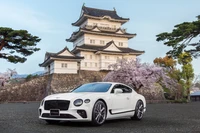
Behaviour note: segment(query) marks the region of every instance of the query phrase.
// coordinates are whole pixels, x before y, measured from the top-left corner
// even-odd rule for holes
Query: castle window
[[[112,25],[112,28],[116,29],[116,25]]]
[[[109,59],[109,56],[105,56],[105,59]]]
[[[92,55],[90,55],[90,59],[92,59]]]
[[[87,67],[87,62],[85,62],[85,67]]]
[[[62,63],[61,66],[63,68],[67,68],[68,67],[67,63]]]
[[[94,39],[90,39],[90,44],[95,44],[95,40]]]
[[[85,59],[87,59],[87,54],[85,54]]]
[[[104,40],[100,40],[100,44],[105,44],[105,41]]]
[[[95,63],[95,67],[97,67],[97,63]]]
[[[119,42],[119,46],[123,46],[123,42]]]
[[[117,56],[116,59],[119,60],[121,58]]]

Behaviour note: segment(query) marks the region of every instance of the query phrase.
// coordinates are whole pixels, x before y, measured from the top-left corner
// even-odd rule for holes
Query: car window
[[[89,84],[84,84],[78,87],[72,91],[72,93],[75,92],[107,92],[112,84],[108,83],[87,83]]]
[[[120,84],[116,84],[111,91],[111,93],[114,93],[114,91],[117,87],[118,88],[122,89],[123,93],[132,93],[132,89],[126,86]]]

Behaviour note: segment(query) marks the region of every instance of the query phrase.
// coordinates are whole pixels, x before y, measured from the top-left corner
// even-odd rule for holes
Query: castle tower
[[[78,31],[72,33],[71,37],[65,40],[73,43],[73,48],[71,52],[67,47],[59,52],[55,53],[46,52],[44,62],[38,65],[45,68],[45,72],[50,74],[55,73],[77,73],[78,70],[90,70],[94,71],[109,70],[108,65],[115,63],[118,59],[125,58],[130,59],[134,59],[138,56],[144,53],[144,51],[135,50],[128,47],[128,40],[136,36],[136,34],[131,34],[126,32],[126,30],[120,27],[130,19],[119,17],[115,9],[113,10],[105,10],[87,7],[83,5],[79,19],[75,22],[71,24],[78,27]]]
[[[71,37],[65,41],[73,42],[73,49],[72,51],[75,55],[84,57],[80,64],[81,70],[93,70],[97,71],[102,70],[108,70],[108,65],[116,62],[117,59],[122,58],[136,58],[136,56],[140,55],[145,52],[132,49],[128,47],[128,40],[136,36],[136,34],[131,34],[126,32],[126,30],[120,27],[130,19],[126,18],[119,17],[115,9],[113,10],[105,10],[87,7],[83,5],[79,19],[71,25],[76,26],[79,28],[78,31],[72,33]]]

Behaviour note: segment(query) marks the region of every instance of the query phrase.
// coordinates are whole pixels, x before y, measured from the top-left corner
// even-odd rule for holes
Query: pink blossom
[[[8,82],[11,78],[13,75],[17,74],[17,73],[15,69],[11,70],[13,69],[8,69],[7,72],[1,73],[0,74],[0,86],[4,86],[6,82]]]
[[[118,82],[126,84],[134,88],[137,92],[141,87],[149,89],[153,87],[155,83],[160,83],[161,85],[166,87],[170,89],[175,89],[177,84],[174,80],[167,76],[167,74],[162,67],[157,66],[153,64],[145,63],[141,63],[139,59],[134,60],[120,59],[122,60],[118,60],[115,64],[111,64],[109,67],[112,71],[107,74],[103,81]]]

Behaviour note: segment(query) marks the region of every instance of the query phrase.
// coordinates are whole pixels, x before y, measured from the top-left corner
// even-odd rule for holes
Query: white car
[[[96,82],[84,84],[80,86],[68,93],[63,93],[50,95],[44,98],[40,104],[39,111],[39,119],[46,120],[46,122],[51,124],[55,123],[59,123],[61,121],[91,121],[95,125],[102,125],[106,120],[113,119],[128,117],[132,119],[141,120],[146,110],[146,103],[145,98],[141,95],[137,93],[130,87],[121,83],[107,82]]]

